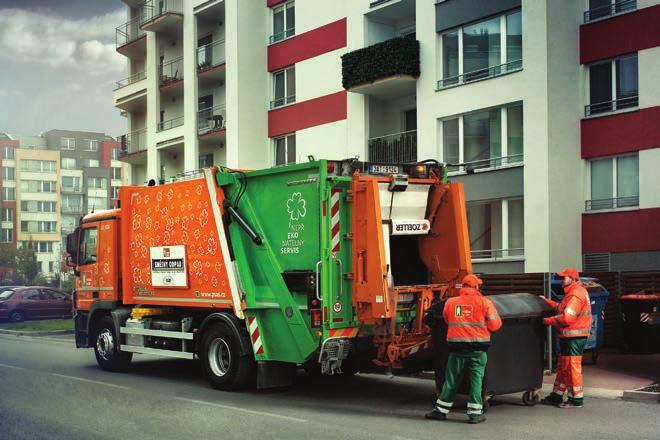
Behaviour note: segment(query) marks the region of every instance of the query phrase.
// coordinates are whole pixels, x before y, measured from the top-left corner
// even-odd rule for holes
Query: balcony
[[[116,28],[116,48],[117,52],[131,59],[144,59],[146,55],[146,32],[139,27],[139,17],[135,17],[135,18],[121,25]]]
[[[126,112],[142,112],[146,111],[147,99],[147,88],[145,72],[138,72],[117,82],[113,95],[115,106]]]
[[[396,163],[417,162],[417,130],[411,131],[403,132],[369,139],[368,144],[369,162],[391,163]]]
[[[126,78],[116,82],[116,86],[115,90],[117,90],[124,87],[129,85],[140,81],[146,78],[146,74],[143,70]]]
[[[65,185],[61,186],[61,192],[64,193],[83,193],[82,186],[63,186]]]
[[[637,0],[619,0],[613,3],[590,9],[584,12],[584,23],[606,18],[628,12],[633,11],[637,9]]]
[[[117,140],[120,144],[119,155],[119,159],[125,162],[132,163],[146,163],[146,154],[139,154],[147,150],[146,133],[146,128],[137,130],[118,137]]]
[[[270,36],[269,39],[269,44],[273,44],[287,39],[292,37],[295,36],[295,27],[291,27],[293,28],[286,29],[281,32],[276,33]]]
[[[226,109],[224,105],[218,105],[216,106],[200,110],[197,115],[198,127],[198,134],[200,137],[207,138],[226,130]]]
[[[159,65],[159,84],[161,90],[165,90],[174,91],[183,88],[183,57],[179,57]]]
[[[293,94],[285,97],[277,98],[271,101],[270,104],[270,108],[272,109],[286,105],[295,103],[296,101],[296,96],[297,95]]]
[[[512,155],[482,159],[458,164],[448,164],[447,169],[449,173],[461,173],[472,174],[476,171],[494,170],[495,169],[511,166],[518,166],[523,164],[524,155],[521,153]]]
[[[164,121],[158,123],[157,130],[159,132],[165,131],[174,128],[181,126],[184,124],[184,119],[183,115],[178,117]]]
[[[144,31],[161,32],[170,32],[176,30],[181,26],[183,17],[183,0],[147,0],[141,5],[140,26]]]
[[[419,42],[409,37],[397,37],[371,46],[348,53],[342,56],[342,79],[343,87],[348,91],[376,97],[382,99],[390,99],[416,93],[416,81],[420,74]]]
[[[198,79],[200,87],[207,87],[211,85],[225,80],[225,43],[224,39],[221,39],[197,48],[197,65]]]
[[[459,75],[446,78],[439,80],[437,86],[438,90],[449,88],[477,81],[491,78],[522,70],[522,60],[515,60],[510,62],[499,65],[477,70]]]
[[[632,109],[637,108],[639,104],[639,99],[638,95],[633,95],[615,100],[592,104],[585,106],[585,117],[595,116],[593,115],[615,112],[619,110]]]
[[[631,196],[627,197],[623,197],[606,199],[585,200],[585,211],[608,210],[624,208],[630,208],[639,206],[639,196]]]

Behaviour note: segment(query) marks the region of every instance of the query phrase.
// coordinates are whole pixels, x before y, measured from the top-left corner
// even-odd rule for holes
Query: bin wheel
[[[592,364],[596,366],[597,362],[599,356],[599,352],[597,349],[593,349],[591,354]]]
[[[534,390],[529,390],[525,392],[524,391],[522,398],[523,403],[527,406],[533,406],[537,404],[539,402],[540,398],[538,393]]]

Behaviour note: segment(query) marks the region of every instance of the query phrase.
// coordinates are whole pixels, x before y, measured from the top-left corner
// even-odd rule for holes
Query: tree
[[[15,248],[6,246],[8,247],[0,247],[0,283],[10,284],[14,284],[15,280],[17,264],[17,251]]]
[[[17,271],[23,283],[30,284],[34,281],[39,272],[39,268],[34,247],[31,242],[27,242],[17,251],[16,264]]]

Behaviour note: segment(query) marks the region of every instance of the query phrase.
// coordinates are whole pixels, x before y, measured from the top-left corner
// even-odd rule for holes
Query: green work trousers
[[[482,391],[482,386],[487,360],[487,353],[484,351],[471,351],[469,352],[451,352],[448,359],[445,375],[445,381],[440,395],[435,405],[435,409],[445,414],[449,413],[452,407],[457,390],[461,383],[465,372],[469,373],[470,391],[467,407],[467,415],[471,418],[476,418],[480,416],[483,410]]]

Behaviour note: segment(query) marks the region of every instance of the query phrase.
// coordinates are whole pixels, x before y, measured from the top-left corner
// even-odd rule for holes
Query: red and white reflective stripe
[[[339,210],[340,200],[339,193],[342,191],[338,189],[333,189],[331,195],[331,238],[332,252],[335,253],[340,251],[340,221]]]
[[[646,323],[650,321],[650,314],[648,313],[641,313],[640,316],[640,322]]]
[[[253,348],[255,354],[258,355],[264,354],[264,351],[261,339],[256,317],[252,316],[248,316],[248,327]]]

